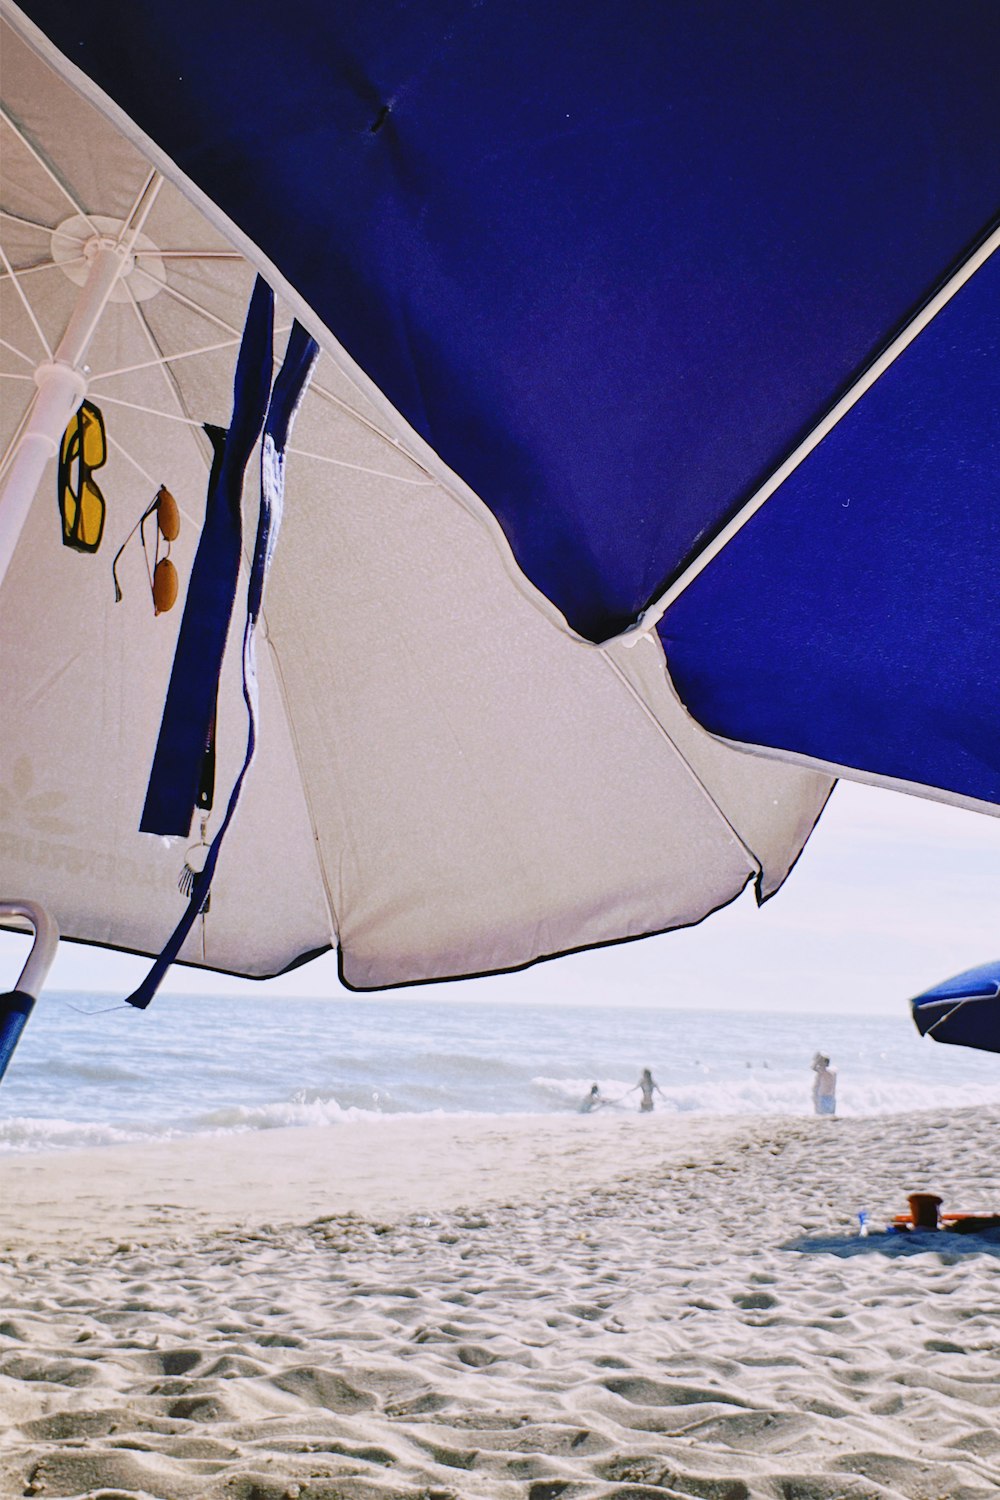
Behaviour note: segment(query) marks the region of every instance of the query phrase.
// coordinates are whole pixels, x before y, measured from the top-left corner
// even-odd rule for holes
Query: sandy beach
[[[866,1207],[877,1230],[915,1188],[938,1190],[948,1208],[997,1208],[1000,1199],[993,1161],[1000,1117],[981,1110],[874,1119],[562,1118],[416,1119],[322,1129],[289,1129],[100,1151],[0,1158],[0,1497],[187,1500],[515,1500],[636,1500],[648,1496],[727,1500],[983,1500],[1000,1495],[1000,1236],[857,1236],[857,1210]]]

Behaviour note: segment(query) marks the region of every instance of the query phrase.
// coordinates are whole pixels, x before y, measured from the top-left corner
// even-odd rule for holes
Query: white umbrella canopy
[[[657,637],[599,647],[581,639],[518,571],[496,521],[409,431],[320,326],[311,326],[323,349],[288,445],[285,510],[256,645],[261,702],[258,750],[203,913],[181,952],[181,961],[262,978],[337,945],[344,981],[360,990],[513,968],[560,952],[688,925],[731,900],[752,880],[763,899],[781,886],[833,785],[825,775],[731,751],[699,730],[674,698]],[[80,298],[94,246],[142,226],[79,363],[88,398],[104,414],[107,460],[95,473],[108,509],[100,549],[87,555],[62,546],[54,461],[49,461],[0,590],[0,894],[44,903],[67,938],[155,954],[182,915],[186,844],[137,832],[207,490],[212,449],[202,424],[228,425],[239,336],[260,259],[191,203],[183,180],[159,176],[137,135],[105,115],[5,23],[0,50],[3,104],[0,197],[0,450],[9,473],[36,388],[35,368],[52,360]],[[182,589],[178,608],[155,616],[140,536],[128,540],[117,567],[123,598],[116,603],[111,561],[162,483],[178,499],[182,526],[171,551]],[[219,688],[215,801],[204,834],[215,835],[247,745],[238,618],[234,618]],[[252,537],[258,491],[245,485],[244,530]],[[277,359],[291,318],[278,307]],[[235,616],[247,586],[245,557]]]

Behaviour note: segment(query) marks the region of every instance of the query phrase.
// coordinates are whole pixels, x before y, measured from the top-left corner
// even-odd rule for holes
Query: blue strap
[[[128,1003],[143,1009],[149,1004],[207,902],[222,843],[236,811],[245,778],[255,755],[258,696],[254,632],[263,602],[264,590],[282,518],[284,494],[284,450],[296,411],[318,353],[318,346],[298,323],[293,325],[283,363],[276,380],[265,420],[261,454],[261,493],[257,533],[248,589],[243,646],[243,695],[248,709],[248,738],[244,763],[231,793],[224,820],[213,840],[202,871],[195,877],[187,909],[142,984],[128,998]]]
[[[193,566],[139,831],[186,838],[190,831],[236,591],[242,548],[242,494],[245,469],[264,422],[271,385],[273,329],[273,292],[259,277],[252,294],[235,374],[232,420],[210,479],[203,528]]]

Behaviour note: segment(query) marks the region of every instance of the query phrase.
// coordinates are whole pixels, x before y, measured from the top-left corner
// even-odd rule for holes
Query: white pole
[[[23,918],[34,928],[34,941],[15,989],[0,995],[0,1078],[4,1074],[58,949],[59,933],[54,919],[42,905],[33,901],[0,901],[0,918]]]
[[[28,995],[33,999],[37,999],[58,949],[59,931],[55,920],[45,907],[36,901],[0,900],[0,919],[20,918],[26,920],[34,930],[34,941],[15,988],[17,992]]]
[[[22,434],[0,500],[0,588],[4,579],[47,464],[57,453],[67,424],[87,392],[87,380],[82,366],[87,347],[113,289],[130,260],[128,245],[108,239],[90,243],[95,246],[88,277],[73,313],[51,361],[43,362],[35,372],[37,390],[25,430]]]

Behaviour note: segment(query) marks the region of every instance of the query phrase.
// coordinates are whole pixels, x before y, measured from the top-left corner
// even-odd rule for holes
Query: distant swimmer
[[[601,1107],[605,1102],[600,1092],[599,1086],[596,1082],[593,1083],[589,1092],[579,1106],[579,1112],[584,1113],[591,1112]]]
[[[630,1092],[640,1091],[640,1102],[639,1109],[641,1113],[652,1112],[654,1108],[654,1092],[659,1093],[662,1098],[666,1098],[653,1078],[651,1072],[648,1068],[643,1070],[639,1081]]]
[[[818,1052],[816,1052],[811,1066],[815,1076],[812,1088],[812,1096],[815,1114],[821,1116],[833,1116],[836,1112],[836,1072],[830,1069],[830,1058]]]

